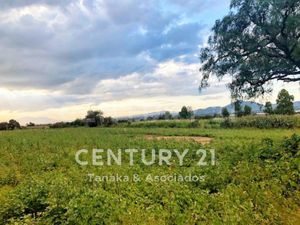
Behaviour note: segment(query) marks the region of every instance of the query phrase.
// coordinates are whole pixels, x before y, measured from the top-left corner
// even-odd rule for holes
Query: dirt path
[[[176,140],[192,140],[201,144],[208,144],[214,139],[209,137],[193,136],[159,136],[151,135],[147,135],[144,137],[148,140],[167,140],[171,139]]]

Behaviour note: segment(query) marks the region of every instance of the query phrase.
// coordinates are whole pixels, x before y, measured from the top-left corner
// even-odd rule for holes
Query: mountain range
[[[234,104],[232,103],[222,107],[218,106],[210,107],[201,109],[197,109],[193,111],[195,116],[212,116],[216,114],[221,114],[222,108],[225,107],[228,109],[229,113],[234,113]],[[146,119],[147,117],[151,117],[156,118],[165,113],[165,111],[158,111],[160,112],[155,112],[144,114],[136,115],[128,117],[123,117],[118,119]],[[260,113],[263,112],[264,106],[262,104],[251,101],[241,101],[241,104],[243,108],[246,104],[252,108],[252,112],[256,113]],[[295,103],[294,101],[294,109],[296,110],[300,110],[300,101],[296,101]],[[174,116],[178,116],[178,112],[172,112],[170,113]],[[277,104],[273,104],[273,108],[275,108]]]
[[[222,107],[221,106],[209,107],[207,108],[194,110],[194,115],[199,116],[204,116],[208,115],[221,114],[222,108],[225,107],[228,109],[229,113],[234,113],[234,103],[232,103]],[[242,101],[241,104],[242,108],[243,107],[246,105],[251,107],[252,108],[252,112],[257,113],[262,112],[264,106],[261,104],[254,102],[246,101]]]

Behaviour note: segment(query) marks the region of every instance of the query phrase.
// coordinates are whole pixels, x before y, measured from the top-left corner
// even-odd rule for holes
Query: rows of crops
[[[162,128],[246,128],[248,127],[264,129],[275,128],[291,128],[300,127],[300,116],[296,115],[297,116],[272,115],[266,116],[246,116],[238,118],[215,118],[211,119],[189,120],[162,120],[146,121],[142,121],[125,124],[119,124],[119,126],[127,127],[142,128],[153,128],[157,127]]]

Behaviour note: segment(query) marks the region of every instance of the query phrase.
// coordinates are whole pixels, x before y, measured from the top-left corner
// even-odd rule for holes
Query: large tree
[[[294,100],[294,96],[292,95],[290,95],[288,91],[284,89],[282,89],[279,93],[276,101],[277,105],[276,110],[275,108],[275,113],[280,114],[286,114],[290,115],[295,113],[293,103]]]
[[[12,119],[10,121],[9,119],[8,128],[8,129],[12,130],[17,129],[21,129],[21,127],[19,123],[20,122],[15,121],[17,120]]]
[[[213,33],[209,38],[207,47],[201,49],[200,58],[202,65],[201,70],[203,74],[202,80],[200,88],[208,86],[208,80],[211,75],[215,75],[220,79],[229,74],[232,78],[231,84],[229,84],[233,97],[256,97],[265,93],[272,91],[271,80],[279,80],[285,82],[291,82],[300,81],[300,0],[232,0],[229,14],[221,20],[217,20],[213,28]]]
[[[103,121],[103,112],[99,110],[97,111],[89,110],[86,115],[85,120],[88,126],[90,127],[94,127],[102,125]]]
[[[189,107],[183,106],[180,112],[179,113],[179,117],[182,119],[190,119],[193,115],[193,111],[191,107]]]

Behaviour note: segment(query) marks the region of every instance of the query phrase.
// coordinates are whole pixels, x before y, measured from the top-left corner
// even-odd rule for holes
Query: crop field
[[[279,129],[233,128],[228,129],[216,128],[161,128],[114,127],[106,128],[32,129],[0,132],[0,224],[175,224],[300,224],[300,156],[299,151],[300,129]],[[139,153],[135,153],[132,164],[128,155],[122,154],[122,165],[113,161],[110,166],[107,162],[108,156],[104,153],[110,148],[116,155],[119,151],[123,154],[126,149],[145,149],[145,156],[151,158],[152,149],[175,149],[182,153],[186,149],[190,149],[181,165],[176,155],[172,155],[169,164],[156,161],[151,165],[144,164]],[[103,165],[93,165],[93,149],[103,149]],[[75,160],[76,152],[81,149],[87,149],[85,153],[80,155],[81,161],[86,160],[87,165],[82,166]],[[201,159],[197,153],[198,148],[208,150],[203,166],[198,164]],[[194,176],[201,178],[197,180],[174,180],[180,176]],[[128,176],[130,180],[115,180],[107,179],[117,175],[124,178]],[[196,137],[205,137],[206,142],[197,141]],[[140,180],[135,181],[130,178],[139,175]],[[167,176],[175,178],[172,180],[163,180]]]

